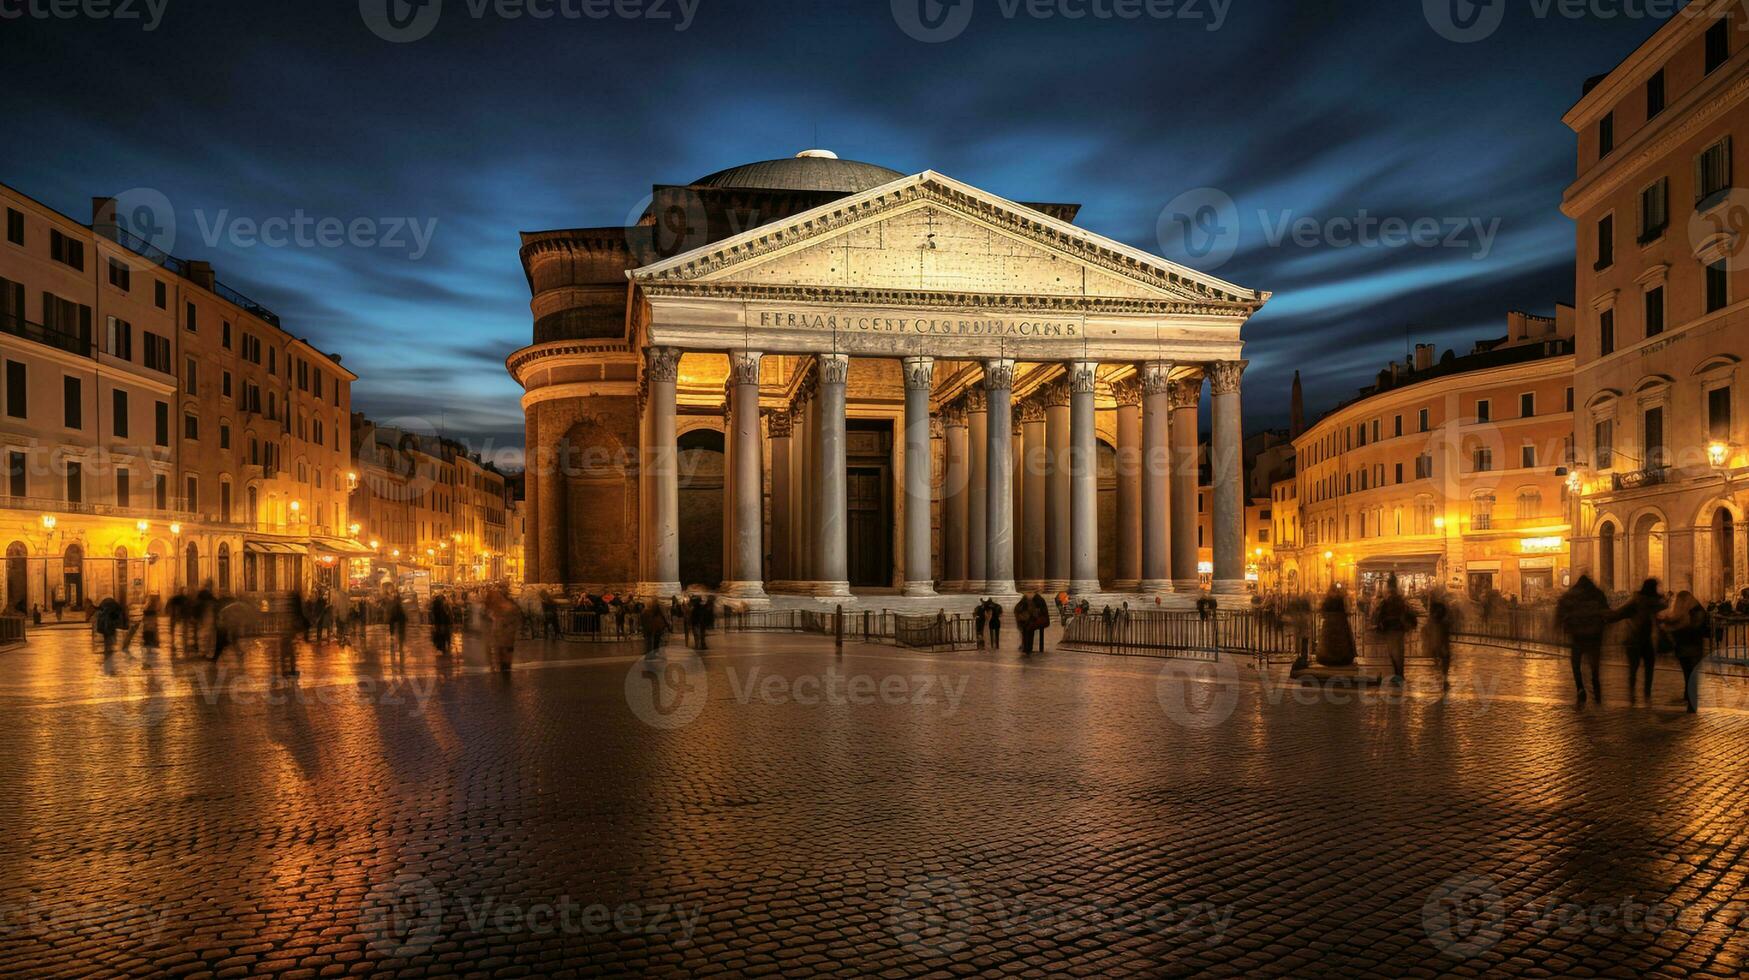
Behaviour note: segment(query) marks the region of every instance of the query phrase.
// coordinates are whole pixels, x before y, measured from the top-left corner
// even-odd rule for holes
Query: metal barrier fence
[[[26,638],[26,619],[21,616],[0,616],[0,645],[4,645],[24,642]]]
[[[1303,631],[1293,627],[1288,620],[1265,612],[1218,610],[1206,618],[1198,612],[1142,610],[1116,613],[1110,619],[1100,615],[1073,616],[1065,627],[1062,645],[1076,649],[1139,655],[1154,655],[1216,660],[1222,655],[1251,657],[1263,662],[1293,660],[1298,654]],[[1315,643],[1315,638],[1306,636],[1308,643]]]
[[[1523,656],[1567,657],[1571,640],[1556,622],[1553,607],[1507,608],[1486,612],[1471,603],[1457,606],[1458,621],[1453,640],[1513,651]],[[1749,617],[1713,615],[1709,632],[1707,666],[1711,668],[1749,668]],[[1605,656],[1625,656],[1632,625],[1624,621],[1607,625],[1604,635]]]
[[[870,644],[887,644],[914,649],[944,650],[975,648],[977,641],[974,620],[969,616],[908,615],[876,610],[828,611],[806,610],[766,610],[742,612],[731,611],[719,614],[717,623],[726,632],[791,632],[836,636],[841,614],[844,637]]]

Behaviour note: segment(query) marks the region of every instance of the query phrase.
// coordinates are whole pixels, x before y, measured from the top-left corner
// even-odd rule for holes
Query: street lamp
[[[1725,469],[1728,462],[1731,448],[1728,443],[1715,440],[1708,445],[1707,450],[1708,463],[1715,469]]]

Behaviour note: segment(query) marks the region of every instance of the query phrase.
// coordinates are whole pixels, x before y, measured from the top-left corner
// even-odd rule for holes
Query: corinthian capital
[[[1248,362],[1242,361],[1222,361],[1210,365],[1209,371],[1212,393],[1216,395],[1237,394],[1241,389],[1241,376]]]
[[[1173,410],[1188,409],[1194,410],[1200,403],[1203,379],[1199,374],[1174,380],[1171,391],[1171,406]]]
[[[1170,392],[1172,383],[1170,377],[1174,364],[1169,361],[1147,361],[1141,366],[1140,375],[1143,395],[1165,394]]]
[[[1070,386],[1065,379],[1060,379],[1045,386],[1044,394],[1045,404],[1049,407],[1056,408],[1069,406],[1071,399],[1071,393]]]
[[[754,351],[734,351],[729,353],[730,373],[731,383],[736,385],[749,384],[758,385],[760,380],[760,368],[762,353]]]
[[[972,413],[987,413],[987,396],[985,390],[980,387],[971,387],[966,390],[966,402],[967,410]]]
[[[948,428],[963,428],[969,425],[968,415],[964,404],[960,402],[954,402],[943,407],[940,414],[944,422],[944,426]]]
[[[933,358],[925,356],[915,356],[903,358],[903,367],[906,389],[930,391],[933,386]]]
[[[1091,361],[1077,361],[1069,363],[1066,367],[1066,376],[1071,392],[1075,394],[1093,394],[1096,389],[1099,363]]]
[[[1112,387],[1113,395],[1117,405],[1121,407],[1135,407],[1140,405],[1142,400],[1142,388],[1140,378],[1132,377],[1115,383]]]
[[[678,378],[678,368],[682,352],[677,348],[651,346],[643,350],[645,374],[645,380],[655,382],[676,382]]]
[[[791,438],[793,430],[793,418],[790,410],[785,409],[775,411],[767,415],[768,436],[772,439]]]
[[[820,383],[842,385],[848,381],[850,359],[848,355],[836,353],[817,355]]]
[[[984,361],[984,373],[983,386],[986,391],[1005,391],[1012,390],[1016,362],[1012,359],[992,359]]]

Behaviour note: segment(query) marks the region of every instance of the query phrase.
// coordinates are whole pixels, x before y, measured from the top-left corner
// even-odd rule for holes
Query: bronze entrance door
[[[894,528],[891,476],[892,426],[888,421],[851,419],[847,425],[847,573],[852,587],[884,588],[893,586],[892,543]]]

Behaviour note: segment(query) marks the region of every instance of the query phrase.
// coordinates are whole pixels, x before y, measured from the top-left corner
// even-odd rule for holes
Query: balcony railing
[[[1548,527],[1567,523],[1568,518],[1560,514],[1550,513],[1526,516],[1475,515],[1465,520],[1461,529],[1465,532],[1508,531]]]
[[[21,317],[13,314],[0,314],[0,331],[58,349],[82,357],[95,357],[93,342],[88,338],[84,338],[25,320]]]
[[[139,255],[184,278],[191,278],[189,266],[187,262],[168,253],[120,227],[114,225],[97,224],[93,230]],[[280,318],[269,309],[224,283],[215,281],[211,291],[249,313],[277,327],[281,326]]]
[[[0,495],[0,509],[60,515],[64,514],[162,521],[187,521],[191,523],[203,520],[203,515],[182,509],[182,500],[174,500],[164,509],[120,506],[85,502],[74,502],[49,498],[24,497]]]

